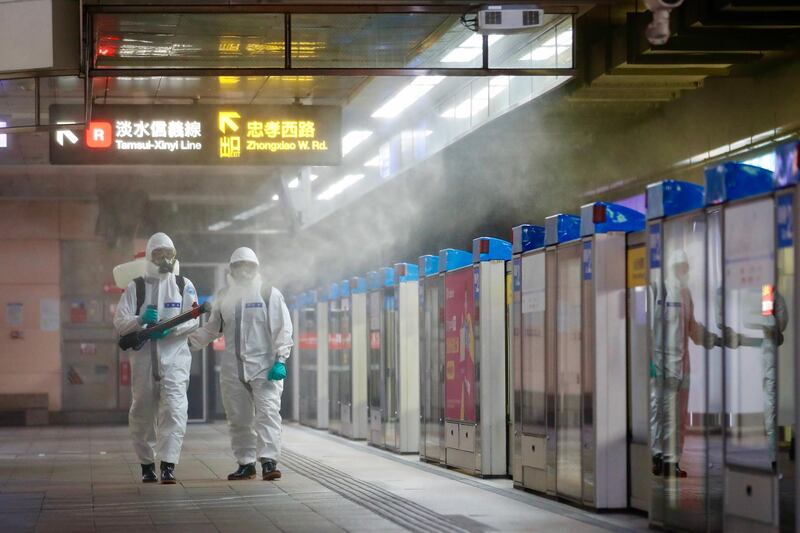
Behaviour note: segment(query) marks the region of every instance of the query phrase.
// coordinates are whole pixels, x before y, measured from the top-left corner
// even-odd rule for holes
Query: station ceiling
[[[234,1],[170,0],[173,7],[191,6],[191,12],[158,13],[159,6],[144,0],[84,0],[83,5],[97,10],[92,24],[95,76],[90,83],[93,104],[287,104],[295,102],[344,106],[348,118],[368,116],[378,103],[408,83],[408,78],[375,78],[368,74],[341,76],[286,75],[197,75],[196,69],[242,69],[284,66],[284,11],[292,12],[292,67],[337,68],[367,65],[384,68],[431,65],[430,59],[463,42],[463,34],[452,32],[459,25],[457,11],[473,4],[460,1],[395,0],[345,3],[338,1]],[[800,6],[784,0],[689,0],[673,16],[674,35],[665,47],[651,47],[642,36],[650,15],[637,0],[537,1],[544,8],[577,13],[578,75],[564,92],[578,113],[588,105],[610,105],[634,110],[641,106],[656,106],[679,97],[682,91],[700,89],[706,77],[747,71],[769,61],[778,61],[797,52]],[[103,191],[117,187],[146,191],[152,203],[189,213],[200,226],[229,212],[252,206],[256,196],[269,196],[280,191],[281,168],[259,167],[218,168],[196,167],[54,167],[48,164],[48,133],[15,134],[0,158],[0,197],[97,197]],[[79,77],[43,81],[43,114],[47,120],[47,103],[83,103],[85,86]],[[26,79],[0,79],[0,118],[30,100],[33,88]],[[415,7],[417,12],[401,14],[383,12],[392,6]],[[364,11],[341,16],[314,12],[356,8]],[[136,69],[155,69],[175,71],[155,76],[141,76]],[[277,211],[269,215],[271,222],[283,224]]]

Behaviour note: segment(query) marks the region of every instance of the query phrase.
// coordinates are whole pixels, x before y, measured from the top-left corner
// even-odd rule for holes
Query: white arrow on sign
[[[56,133],[56,140],[59,145],[64,146],[64,137],[72,144],[76,144],[79,140],[77,136],[70,130],[58,130]]]

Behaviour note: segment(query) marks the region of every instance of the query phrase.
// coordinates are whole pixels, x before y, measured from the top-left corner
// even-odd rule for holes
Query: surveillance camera
[[[680,6],[684,0],[645,0],[645,6],[653,13],[653,20],[648,26],[645,33],[649,42],[654,45],[663,45],[668,41],[670,34],[669,15],[671,10]]]

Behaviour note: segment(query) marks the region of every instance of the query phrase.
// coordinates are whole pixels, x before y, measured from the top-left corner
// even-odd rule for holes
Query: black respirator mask
[[[174,249],[170,249],[162,248],[162,249],[153,250],[151,262],[157,266],[160,273],[168,273],[173,271],[176,261],[176,253]]]
[[[247,261],[242,261],[231,264],[230,268],[231,276],[237,283],[247,283],[254,280],[258,272],[258,266],[254,263]]]

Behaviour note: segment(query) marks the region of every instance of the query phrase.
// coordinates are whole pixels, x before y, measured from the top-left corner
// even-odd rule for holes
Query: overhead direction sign
[[[76,144],[79,140],[77,136],[73,131],[69,130],[57,130],[55,133],[56,138],[56,142],[61,146],[65,146],[65,140],[70,144]]]
[[[338,165],[341,161],[341,108],[333,106],[213,106],[191,105],[138,106],[130,105],[109,106],[95,105],[92,109],[92,117],[83,133],[57,129],[51,136],[49,161],[53,164],[108,164],[131,165],[145,164],[206,165]],[[50,114],[58,120],[72,120],[83,112],[83,107],[53,105]]]

